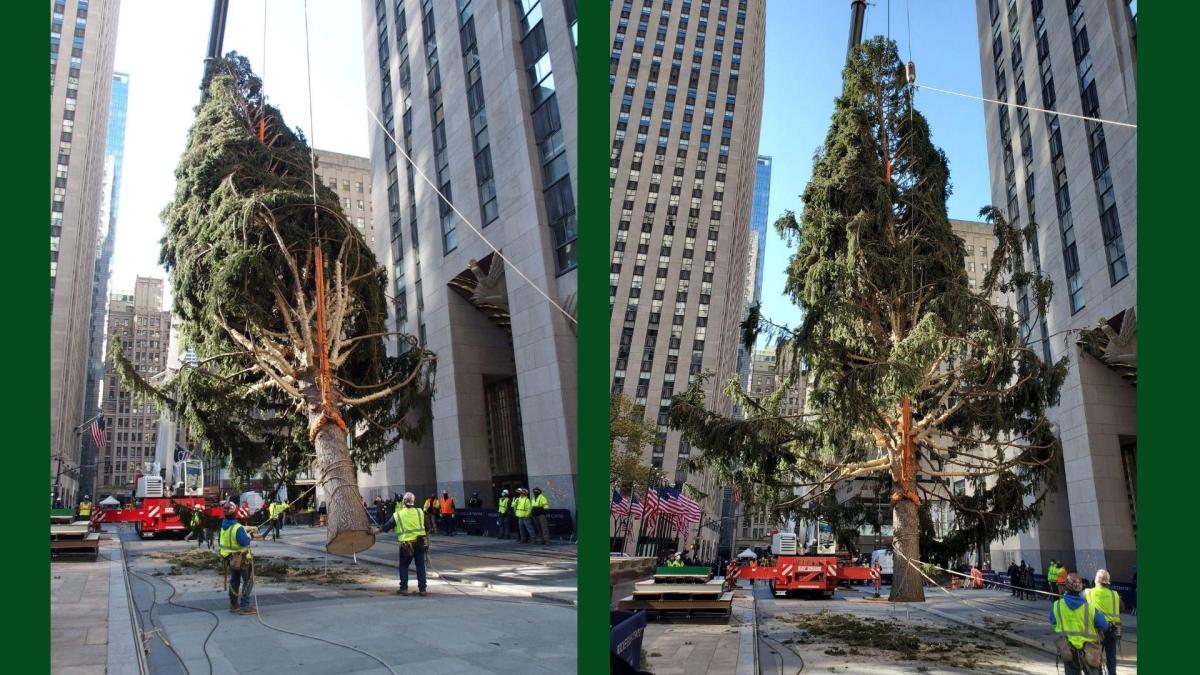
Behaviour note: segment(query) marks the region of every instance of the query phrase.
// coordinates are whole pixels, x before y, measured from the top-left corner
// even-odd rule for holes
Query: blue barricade
[[[1112,582],[1109,587],[1118,592],[1122,605],[1122,609],[1127,612],[1131,612],[1136,609],[1136,585],[1130,583]]]
[[[644,610],[610,610],[610,647],[611,653],[624,662],[635,671],[641,670],[641,648],[646,622],[646,614]]]
[[[497,536],[499,532],[500,521],[498,511],[494,509],[477,508],[479,509],[466,508],[456,510],[456,528],[472,533],[481,533],[487,536]]]

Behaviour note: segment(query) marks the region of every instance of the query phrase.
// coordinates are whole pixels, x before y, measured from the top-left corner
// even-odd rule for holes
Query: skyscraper
[[[624,395],[643,407],[659,429],[648,461],[678,483],[690,478],[682,463],[692,454],[679,432],[667,429],[667,413],[671,397],[704,371],[716,373],[707,386],[715,407],[729,414],[730,401],[716,394],[737,368],[737,326],[743,310],[746,260],[762,105],[765,3],[760,0],[666,1],[620,0],[611,4],[612,43],[610,77],[613,132],[610,160],[611,242],[610,274],[612,393]],[[710,496],[719,492],[703,475],[689,479]],[[704,507],[710,515],[719,511],[715,496]]]
[[[108,289],[115,243],[124,149],[126,114],[128,99],[129,74],[117,72],[113,74],[105,153],[105,183],[99,221],[98,244],[92,290],[91,320],[89,326],[89,358],[85,392],[84,417],[89,420],[100,412],[100,387],[104,372],[104,352]],[[82,434],[80,453],[80,490],[85,493],[91,491],[94,484],[96,449],[90,434]]]
[[[1048,412],[1064,447],[1059,489],[1049,497],[1041,522],[1028,532],[992,545],[992,566],[1000,568],[1016,557],[1044,567],[1052,557],[1088,576],[1103,566],[1117,579],[1129,579],[1136,559],[1136,400],[1133,380],[1136,376],[1136,129],[1069,117],[1059,112],[1131,124],[1137,123],[1135,18],[1130,3],[1117,0],[1038,0],[1028,3],[976,0],[984,96],[1049,110],[1048,114],[990,104],[985,110],[993,199],[1021,227],[1036,222],[1036,235],[1026,261],[1051,277],[1055,291],[1044,321],[1033,314],[1027,294],[1019,293],[1016,304],[1029,345],[1048,360],[1068,356],[1071,365],[1058,405]]]
[[[57,484],[51,487],[69,504],[78,497],[79,454],[80,442],[78,427],[85,421],[84,415],[88,370],[90,323],[97,258],[97,246],[105,170],[106,140],[119,6],[118,0],[91,7],[87,0],[53,0],[50,43],[51,89],[50,145],[52,196],[50,222],[50,313],[51,335],[50,409],[50,468]]]
[[[108,426],[105,446],[97,459],[96,484],[97,497],[105,493],[123,493],[131,489],[137,472],[143,463],[155,460],[160,413],[152,402],[137,396],[122,382],[113,361],[106,359],[102,408]],[[134,292],[115,292],[110,295],[108,311],[108,341],[120,338],[122,351],[141,377],[150,379],[166,370],[170,344],[171,313],[162,309],[164,284],[163,279],[137,277]]]
[[[771,157],[759,155],[756,162],[753,204],[750,221],[750,233],[746,261],[746,270],[744,310],[760,302],[765,258],[766,233],[769,214],[769,201],[771,174]],[[743,345],[739,344],[737,365],[739,380],[744,388],[748,388],[752,360]]]
[[[326,183],[340,198],[343,211],[351,224],[362,233],[368,243],[373,242],[372,209],[372,196],[370,176],[370,163],[368,158],[318,149],[314,151],[317,159],[318,178]]]
[[[542,487],[554,508],[574,508],[576,474],[576,348],[572,321],[556,304],[570,311],[576,291],[576,81],[573,0],[519,0],[486,3],[475,0],[441,3],[424,0],[363,0],[365,62],[372,113],[371,164],[375,251],[389,271],[392,326],[415,336],[437,355],[436,394],[428,404],[433,426],[421,444],[405,442],[360,482],[366,497],[409,489],[417,493],[448,490],[459,500],[477,491],[489,506],[502,489],[520,484]],[[483,241],[481,234],[501,251],[507,262]]]

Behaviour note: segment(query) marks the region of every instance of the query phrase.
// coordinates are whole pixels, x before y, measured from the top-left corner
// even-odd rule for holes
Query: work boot
[[[401,589],[397,591],[397,595],[408,596],[410,592],[406,589]]]
[[[418,592],[418,595],[421,597],[425,597],[427,594],[428,593],[424,590],[422,590]]]
[[[252,606],[248,606],[238,609],[237,613],[241,615],[253,615],[257,614],[257,609]]]

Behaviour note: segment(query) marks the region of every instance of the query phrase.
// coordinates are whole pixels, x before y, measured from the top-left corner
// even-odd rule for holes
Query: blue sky
[[[762,298],[764,316],[793,326],[799,321],[799,310],[782,294],[786,264],[794,250],[787,248],[772,228],[774,221],[785,209],[801,212],[800,196],[811,175],[813,152],[823,144],[833,109],[833,100],[841,92],[841,73],[849,31],[850,3],[843,0],[768,0],[764,110],[758,153],[774,157]],[[910,47],[919,82],[946,89],[979,95],[982,90],[974,2],[967,0],[893,0],[891,4],[891,37],[898,42],[902,57],[908,60]],[[924,90],[917,94],[916,106],[929,119],[934,141],[948,156],[953,189],[947,208],[951,218],[976,220],[979,209],[990,201],[983,103]],[[868,6],[863,34],[867,37],[888,34],[888,0],[876,0]],[[911,41],[908,30],[906,8],[911,12]]]

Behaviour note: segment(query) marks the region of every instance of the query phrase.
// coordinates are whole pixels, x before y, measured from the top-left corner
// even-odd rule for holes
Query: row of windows
[[[1103,125],[1089,120],[1084,122],[1088,139],[1089,153],[1110,281],[1114,285],[1129,275],[1123,242],[1123,237],[1117,211],[1115,192],[1111,176]],[[1066,0],[1071,19],[1074,55],[1079,83],[1082,113],[1086,116],[1100,118],[1099,104],[1082,4],[1075,0]]]
[[[460,37],[462,44],[464,69],[466,74],[468,109],[473,137],[474,162],[483,228],[498,219],[498,201],[491,155],[480,62],[474,24],[472,0],[459,0]]]
[[[522,12],[522,30],[521,47],[529,83],[534,137],[542,167],[543,179],[543,196],[555,254],[556,271],[561,274],[577,267],[577,226],[575,201],[570,182],[566,149],[542,13],[540,0],[517,0],[518,10]]]

